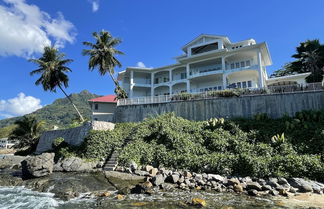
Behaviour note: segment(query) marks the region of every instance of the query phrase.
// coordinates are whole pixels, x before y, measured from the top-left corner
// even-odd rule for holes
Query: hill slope
[[[35,117],[41,120],[46,121],[49,126],[55,125],[61,127],[70,124],[74,119],[78,118],[77,114],[67,98],[62,98],[56,100],[51,104],[44,107],[30,114],[37,116]],[[71,94],[71,98],[85,119],[91,119],[91,110],[87,100],[97,97],[101,96],[99,95],[93,94],[86,90],[75,94]],[[20,119],[22,117],[16,117],[12,118],[0,120],[0,136],[1,134],[1,129],[8,126],[13,124],[15,121]]]

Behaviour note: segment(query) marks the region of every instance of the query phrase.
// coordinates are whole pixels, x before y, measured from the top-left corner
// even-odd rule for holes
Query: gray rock
[[[286,184],[288,184],[288,182],[285,178],[281,177],[280,178],[279,176],[278,181],[277,183],[281,185]]]
[[[289,184],[294,187],[299,189],[298,190],[301,192],[311,192],[313,191],[312,184],[309,182],[301,178],[292,178],[288,180]]]
[[[274,196],[278,196],[279,194],[279,192],[275,190],[270,190],[269,193],[270,194]]]
[[[37,177],[41,177],[46,176],[52,173],[53,172],[54,162],[54,158],[55,154],[53,153],[45,153],[40,155],[36,156],[29,157],[23,161],[21,162],[22,168],[22,173],[25,178]]]
[[[262,188],[263,191],[273,190],[271,189],[273,188],[269,185],[263,185]]]
[[[134,174],[141,176],[149,176],[149,173],[145,171],[137,170],[136,171],[135,169]]]
[[[174,174],[170,176],[168,177],[170,178],[168,178],[171,183],[177,183],[180,177],[179,176],[179,175]]]
[[[247,187],[246,186],[247,190],[253,190],[262,191],[262,187],[259,183],[255,182],[248,182],[246,183]]]
[[[277,182],[277,179],[276,181],[270,180],[269,181],[268,180],[266,184],[272,186],[270,187],[276,188],[280,186]]]
[[[153,169],[153,166],[147,165],[144,167],[144,171],[148,172]]]
[[[297,191],[297,189],[293,187],[290,187],[289,192],[294,193],[298,192]]]
[[[204,179],[203,178],[201,174],[196,174],[194,178],[195,180],[196,181]]]
[[[152,178],[152,182],[155,186],[159,186],[163,184],[165,179],[164,178],[162,174],[159,174],[157,175]]]
[[[219,175],[213,174],[208,174],[208,179],[209,179],[219,182],[219,181],[223,181],[224,179],[225,178]]]
[[[228,185],[229,185],[232,186],[230,185],[240,184],[240,181],[236,178],[230,178],[232,179],[228,179]]]
[[[69,158],[64,159],[59,163],[61,163],[61,167],[62,167],[64,171],[69,172],[90,172],[94,170],[95,167],[96,169],[96,163],[94,162],[86,162],[80,158],[76,157],[71,157]]]
[[[130,166],[129,164],[130,169],[134,172],[138,167],[138,165],[133,161],[131,161]]]
[[[191,178],[192,176],[192,174],[188,171],[184,171],[183,176],[186,178]]]
[[[158,173],[158,169],[156,168],[152,168],[149,172],[150,176],[154,176]]]
[[[242,178],[241,181],[244,182],[252,182],[252,179],[251,178],[247,176],[247,177]]]
[[[183,183],[185,179],[184,176],[181,176],[178,181],[179,183]]]
[[[0,156],[0,169],[1,169],[10,168],[8,169],[15,167],[19,167],[20,169],[21,163],[21,162],[27,158],[28,157],[23,156],[9,155],[3,155],[5,156]]]

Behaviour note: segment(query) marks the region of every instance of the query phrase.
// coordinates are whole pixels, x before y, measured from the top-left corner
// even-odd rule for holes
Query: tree
[[[9,139],[16,140],[19,142],[16,146],[17,148],[21,148],[30,147],[36,144],[38,140],[37,140],[40,136],[41,132],[44,130],[44,126],[45,122],[43,121],[39,121],[33,116],[24,116],[22,119],[18,120],[14,123],[16,126],[12,132],[9,137]]]
[[[59,52],[56,48],[48,46],[44,48],[44,52],[42,56],[38,59],[30,59],[29,61],[39,65],[39,68],[31,72],[30,75],[41,74],[41,77],[34,83],[37,85],[42,85],[43,89],[46,91],[56,92],[57,86],[64,94],[69,100],[72,105],[76,111],[82,123],[84,120],[81,114],[78,109],[74,104],[71,98],[67,95],[62,86],[66,88],[68,87],[68,83],[69,79],[66,73],[72,71],[69,67],[65,66],[74,60],[68,59],[64,59],[65,55]]]
[[[116,87],[115,90],[116,97],[119,99],[123,98],[127,98],[127,95],[124,89],[121,88],[118,82],[114,77],[114,73],[115,73],[114,69],[116,66],[121,67],[121,64],[115,56],[116,55],[123,55],[124,53],[120,51],[115,48],[122,41],[118,38],[114,38],[108,31],[102,31],[98,33],[96,31],[92,34],[95,40],[95,43],[87,42],[83,42],[84,46],[88,46],[92,49],[84,49],[82,53],[85,56],[89,56],[89,70],[92,71],[97,67],[101,75],[109,74]]]
[[[288,74],[296,73],[300,73],[311,72],[311,75],[306,78],[307,83],[314,82],[320,82],[323,80],[324,70],[323,72],[324,64],[324,45],[320,44],[319,39],[314,39],[316,40],[308,40],[304,42],[303,42],[299,44],[301,45],[296,48],[296,54],[292,55],[293,58],[298,59],[294,61],[287,65],[286,69]]]

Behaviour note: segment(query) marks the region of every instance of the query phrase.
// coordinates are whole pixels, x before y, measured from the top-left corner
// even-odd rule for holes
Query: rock
[[[181,176],[178,181],[179,183],[183,183],[185,179],[184,176]]]
[[[47,176],[53,172],[54,162],[54,158],[55,154],[53,153],[43,153],[43,154],[36,156],[29,157],[23,161],[21,162],[22,168],[22,173],[24,177],[24,178],[37,177]]]
[[[5,156],[0,156],[0,169],[10,168],[8,169],[15,167],[20,168],[21,166],[21,162],[27,158],[28,157],[23,156],[9,155],[3,155]]]
[[[276,196],[280,193],[278,191],[274,190],[270,190],[269,193],[270,194],[274,196]]]
[[[289,184],[294,187],[295,187],[296,189],[297,187],[300,192],[311,192],[313,191],[312,184],[301,178],[292,178],[288,180]]]
[[[233,186],[233,190],[238,193],[243,192],[243,186],[242,188],[241,184],[236,184]]]
[[[203,180],[199,180],[195,182],[197,183],[197,184],[201,186],[205,185],[207,183]]]
[[[314,187],[316,188],[313,187],[313,191],[314,193],[319,194],[323,194],[322,190],[318,187]]]
[[[115,124],[110,122],[101,121],[97,121],[93,120],[91,124],[92,128],[92,130],[113,130],[115,128]]]
[[[64,159],[58,163],[61,163],[61,168],[62,166],[63,171],[70,172],[90,172],[94,171],[94,168],[96,168],[96,163],[94,162],[86,162],[80,158],[76,157],[72,157]]]
[[[148,172],[153,169],[153,166],[147,165],[144,167],[144,171]]]
[[[289,184],[288,183],[288,182],[285,178],[281,177],[280,178],[279,176],[278,181],[277,183],[281,185]]]
[[[188,171],[184,171],[183,176],[186,178],[191,178],[192,176],[192,174]]]
[[[258,191],[254,189],[250,189],[249,191],[248,189],[248,195],[253,196],[257,196],[258,195]]]
[[[143,181],[145,177],[143,176],[139,176],[131,174],[125,173],[114,171],[105,171],[104,173],[106,178],[112,178],[119,179],[125,181]]]
[[[272,180],[267,181],[267,183],[265,184],[269,185],[274,188],[278,188],[280,186],[277,182],[277,179],[275,179],[275,182],[272,177]]]
[[[262,191],[262,187],[259,183],[255,182],[247,182],[246,185],[247,183],[247,187],[245,187],[249,190],[253,190]]]
[[[132,190],[131,188],[131,193],[136,194],[151,194],[152,192],[152,187],[153,187],[152,183],[148,182],[145,182],[141,184],[137,184]]]
[[[153,176],[151,177],[156,176],[157,172],[158,174],[158,169],[156,168],[152,168],[149,172],[150,176]]]
[[[287,197],[288,195],[287,191],[284,189],[280,189],[279,192],[280,195],[285,196]]]
[[[262,191],[267,191],[272,189],[273,188],[269,185],[263,185],[262,187]]]
[[[198,206],[203,207],[207,206],[207,204],[205,200],[203,199],[197,198],[193,198],[191,204],[194,206]]]
[[[107,197],[111,196],[111,193],[109,192],[105,192],[101,194],[100,193],[99,197]]]
[[[210,178],[211,179],[218,182],[221,181],[221,183],[224,179],[225,178],[219,175],[213,174],[208,174],[208,180]]]
[[[159,174],[155,176],[152,178],[152,183],[157,186],[159,186],[164,183],[164,178],[162,174]]]
[[[119,194],[115,197],[117,198],[115,199],[122,200],[124,199],[124,195]]]
[[[180,177],[178,176],[180,175],[174,174],[170,176],[170,182],[173,183],[177,183]]]
[[[298,192],[297,191],[297,189],[293,187],[290,187],[289,192],[294,193]]]
[[[129,166],[130,169],[134,172],[138,167],[138,165],[133,161],[132,160]]]
[[[247,177],[242,178],[242,180],[240,181],[247,183],[248,182],[252,182],[252,179],[251,178],[247,176]]]
[[[149,173],[145,171],[137,170],[136,171],[135,169],[134,174],[141,176],[149,176]]]
[[[197,181],[204,179],[203,178],[201,174],[196,174],[194,178],[196,182]]]
[[[240,181],[236,178],[232,178],[228,180],[228,185],[231,185],[240,184]]]

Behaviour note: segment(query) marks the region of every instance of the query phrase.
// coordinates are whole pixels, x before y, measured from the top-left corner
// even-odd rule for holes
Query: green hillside
[[[52,127],[54,125],[61,127],[71,124],[72,121],[78,117],[74,109],[67,98],[64,98],[56,100],[51,104],[44,107],[30,114],[35,115],[39,120],[43,120],[47,122],[48,127]],[[93,94],[86,90],[75,94],[71,94],[71,98],[85,119],[91,119],[91,112],[88,100],[93,98],[101,96],[99,95]],[[0,136],[4,137],[5,133],[8,132],[8,126],[12,125],[16,121],[22,117],[16,117],[12,118],[0,120]]]

